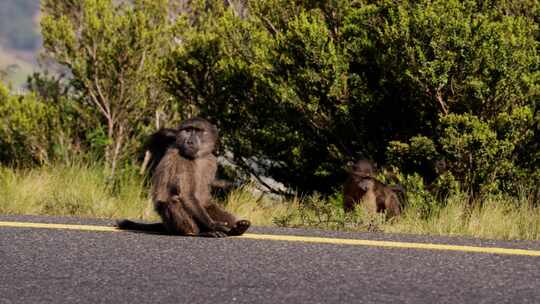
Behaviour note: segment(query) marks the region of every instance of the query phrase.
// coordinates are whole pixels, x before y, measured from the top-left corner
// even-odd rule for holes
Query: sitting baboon
[[[116,224],[120,229],[141,230],[161,232],[178,235],[195,236],[222,237],[229,235],[241,235],[249,228],[250,222],[246,220],[237,220],[236,217],[211,201],[210,187],[215,178],[217,167],[216,157],[213,155],[218,137],[218,129],[206,120],[199,118],[193,118],[181,123],[177,129],[173,131],[169,130],[163,131],[161,135],[175,134],[175,140],[168,147],[155,168],[152,177],[152,199],[156,211],[162,219],[162,223],[150,224],[137,223],[127,220],[120,221]],[[158,142],[163,145],[163,140]]]
[[[386,211],[388,217],[399,215],[401,213],[400,200],[396,192],[403,190],[400,186],[388,186],[378,180],[374,176],[374,168],[370,161],[364,160],[360,160],[354,164],[347,180],[344,186],[343,198],[345,211],[350,212],[354,210],[356,204],[363,203],[371,212],[382,212]]]
[[[146,173],[151,177],[152,177],[157,166],[169,148],[174,145],[178,134],[178,130],[170,128],[163,128],[150,135],[144,146],[145,152],[143,161],[139,173],[142,175]],[[234,186],[230,181],[214,179],[210,185],[214,188],[218,188],[227,192]]]

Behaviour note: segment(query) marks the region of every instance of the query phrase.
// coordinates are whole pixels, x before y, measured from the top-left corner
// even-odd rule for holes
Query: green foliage
[[[387,153],[394,164],[412,171],[431,171],[438,176],[434,183],[439,191],[445,192],[456,187],[455,182],[459,182],[463,190],[474,195],[503,191],[514,194],[518,186],[524,182],[523,176],[530,176],[534,169],[523,167],[518,158],[520,152],[518,147],[531,140],[533,132],[531,128],[534,124],[532,111],[527,107],[517,107],[510,113],[501,113],[492,120],[484,121],[477,116],[470,114],[450,114],[440,117],[437,131],[432,139],[420,136],[411,138],[410,144],[399,142],[391,142]],[[421,168],[425,164],[432,164],[437,165],[438,161],[443,163],[440,168]]]
[[[457,1],[299,1],[192,1],[188,2],[138,0],[129,2],[108,0],[42,0],[42,31],[47,54],[65,67],[73,78],[68,85],[57,79],[34,75],[30,82],[31,95],[16,97],[3,92],[2,117],[5,121],[3,162],[15,162],[17,153],[29,153],[18,161],[45,162],[56,154],[67,155],[76,141],[79,149],[91,151],[114,171],[116,163],[125,164],[147,134],[165,117],[170,121],[194,115],[207,116],[221,128],[222,150],[230,151],[241,169],[258,176],[268,175],[299,193],[338,193],[345,176],[347,162],[363,157],[371,159],[384,166],[395,165],[403,174],[403,182],[422,198],[417,199],[421,209],[431,210],[432,202],[461,191],[473,197],[501,192],[513,194],[523,187],[532,189],[540,179],[540,103],[539,1]],[[427,199],[426,192],[432,192],[435,199]]]
[[[221,132],[221,150],[231,152],[239,169],[257,176],[269,175],[303,197],[284,203],[263,200],[240,188],[228,198],[227,208],[258,223],[342,229],[472,235],[505,238],[539,239],[540,125],[540,3],[536,0],[443,0],[395,1],[350,0],[339,1],[281,0],[250,1],[84,0],[42,0],[42,31],[46,53],[67,69],[71,81],[36,73],[29,80],[30,94],[15,96],[0,84],[0,162],[25,166],[71,160],[82,151],[107,162],[107,169],[122,168],[112,184],[100,166],[67,168],[42,167],[45,172],[0,170],[0,196],[9,203],[0,205],[0,211],[97,216],[142,215],[146,194],[128,161],[140,145],[141,139],[164,119],[169,122],[197,114],[216,122]],[[369,215],[361,208],[350,216],[341,209],[340,187],[345,178],[347,162],[363,157],[373,159],[387,169],[378,177],[387,183],[390,172],[407,191],[408,203],[401,218],[388,221],[381,215]],[[7,24],[2,14],[11,14],[14,1],[0,2],[0,40],[9,44],[32,49],[29,36],[16,41],[11,38],[20,30],[29,33],[27,25]],[[29,0],[20,0],[16,5],[30,9],[36,5]],[[469,204],[478,199],[483,204]]]
[[[353,24],[345,28],[347,37],[352,36],[352,54],[373,56],[372,60],[378,69],[392,65],[396,67],[382,70],[386,86],[398,85],[402,92],[402,99],[409,100],[415,98],[422,99],[414,102],[426,109],[435,109],[444,114],[454,111],[462,112],[469,111],[488,116],[498,112],[508,110],[511,105],[522,105],[532,98],[531,82],[538,59],[537,44],[538,25],[534,19],[519,15],[502,15],[496,8],[505,4],[497,3],[485,8],[481,1],[419,1],[398,5],[386,3],[370,10],[362,8],[351,14],[351,22],[362,21],[367,17],[369,21],[364,28]],[[373,42],[360,44],[353,39],[359,36],[373,36]],[[375,53],[373,48],[382,48],[388,51]],[[385,23],[376,23],[374,18],[383,18]]]
[[[65,149],[64,145],[66,138],[60,118],[60,111],[58,107],[47,103],[32,94],[22,95],[23,96],[10,95],[4,86],[0,83],[0,121],[2,122],[0,128],[0,162],[21,165],[25,165],[39,163],[45,163],[57,157],[60,152]]]
[[[513,188],[513,184],[504,179],[529,176],[539,164],[538,105],[540,74],[538,11],[538,1],[326,1],[288,1],[274,0],[249,2],[246,16],[239,16],[233,9],[220,5],[199,7],[183,14],[179,35],[183,40],[165,64],[162,75],[169,92],[198,113],[217,122],[223,134],[224,149],[231,151],[242,168],[256,175],[269,175],[295,190],[328,193],[336,192],[343,180],[347,161],[365,157],[384,163],[396,164],[406,173],[420,172],[426,183],[455,188],[456,181],[473,194]]]
[[[472,187],[472,192],[477,193],[480,189],[475,189],[481,185],[492,187],[498,187],[495,183],[497,180],[498,171],[506,169],[505,163],[511,154],[513,147],[509,142],[497,139],[497,134],[491,129],[487,123],[483,122],[477,117],[467,114],[461,115],[451,114],[441,119],[441,124],[442,132],[440,141],[447,160],[453,165],[451,169],[456,175],[461,177],[465,187]]]
[[[394,50],[379,56],[375,55],[374,61],[400,68],[382,70],[386,79],[385,86],[401,88],[400,98],[419,113],[429,113],[416,126],[416,133],[421,135],[412,134],[408,139],[391,142],[387,150],[389,159],[409,172],[420,171],[429,182],[438,176],[448,182],[456,180],[473,195],[501,190],[509,190],[517,186],[516,177],[527,175],[535,168],[530,163],[524,165],[521,160],[532,153],[519,148],[531,145],[538,121],[533,118],[533,111],[538,94],[538,64],[540,60],[538,53],[538,20],[522,9],[528,5],[537,11],[539,3],[531,2],[522,6],[513,1],[494,2],[490,5],[475,1],[426,1],[399,5],[389,5],[379,10],[359,10],[365,15],[374,13],[387,19],[374,44],[367,44],[367,49],[373,46],[380,47],[380,42]],[[365,43],[352,50],[358,54],[360,49],[366,54]],[[444,170],[437,169],[438,161],[445,164]],[[352,30],[363,31],[371,30],[353,27]]]
[[[260,13],[254,10],[246,19],[237,18],[229,9],[217,8],[211,22],[191,24],[183,34],[183,44],[177,48],[168,62],[163,76],[171,93],[183,101],[195,105],[202,115],[207,116],[218,122],[223,135],[224,146],[233,152],[239,165],[247,170],[251,170],[250,161],[256,163],[259,171],[269,174],[290,186],[305,188],[309,184],[327,192],[333,178],[341,170],[336,160],[341,159],[341,151],[333,145],[327,147],[326,141],[334,134],[331,115],[340,110],[335,107],[335,102],[342,99],[344,83],[341,77],[344,63],[331,39],[322,14],[314,12],[302,12],[287,24],[283,32],[273,34],[264,27],[264,21],[254,17]],[[252,9],[268,9],[267,4],[257,3]],[[323,160],[329,158],[336,161],[332,163]]]
[[[126,157],[127,152],[133,153],[136,149],[139,137],[149,126],[154,113],[161,107],[167,108],[164,95],[157,81],[158,64],[163,55],[168,51],[172,41],[168,1],[137,0],[130,3],[118,2],[110,0],[74,0],[70,1],[44,0],[42,4],[43,17],[41,22],[44,44],[47,54],[66,67],[72,75],[75,88],[83,94],[79,108],[85,112],[90,119],[86,123],[97,129],[106,131],[106,139],[103,154],[110,170],[114,174],[117,163]]]

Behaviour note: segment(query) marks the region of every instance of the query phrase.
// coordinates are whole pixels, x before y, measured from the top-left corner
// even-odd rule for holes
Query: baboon
[[[155,142],[159,144],[168,144],[166,151],[157,164],[152,176],[152,199],[156,211],[162,219],[162,223],[149,224],[137,223],[127,220],[118,221],[117,226],[121,229],[153,231],[177,235],[194,236],[221,237],[243,234],[250,227],[250,222],[246,220],[239,220],[234,216],[215,203],[211,201],[210,187],[215,178],[217,167],[217,162],[214,154],[218,137],[218,130],[214,125],[202,118],[192,118],[181,123],[176,130],[164,130],[153,136],[164,136],[165,140]],[[173,142],[166,140],[172,133],[175,138]]]
[[[344,203],[344,211],[349,212],[354,210],[356,204],[361,203],[365,204],[368,209],[373,212],[382,212],[386,211],[388,217],[400,215],[401,211],[400,202],[397,192],[402,191],[401,186],[388,186],[378,180],[374,176],[374,168],[370,161],[366,160],[358,160],[353,166],[344,187],[343,197]]]
[[[169,128],[163,128],[150,135],[144,146],[145,153],[144,154],[144,158],[139,173],[142,175],[146,173],[151,177],[152,177],[157,166],[169,148],[175,143],[178,131],[177,129]],[[212,187],[226,192],[231,190],[233,186],[231,182],[219,179],[214,179],[211,184]]]

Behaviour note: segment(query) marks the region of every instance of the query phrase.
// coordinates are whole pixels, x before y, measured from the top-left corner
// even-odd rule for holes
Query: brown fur
[[[156,211],[162,219],[162,225],[150,224],[140,224],[125,220],[118,223],[118,227],[122,229],[147,230],[165,232],[176,235],[222,237],[228,235],[241,235],[249,228],[250,222],[246,220],[237,220],[235,216],[228,212],[218,205],[212,202],[210,188],[215,179],[217,167],[217,160],[213,154],[218,137],[217,128],[204,119],[196,118],[185,121],[178,127],[174,144],[169,145],[156,167],[152,179],[152,199]]]
[[[378,180],[374,176],[374,168],[370,161],[365,160],[361,160],[353,165],[351,172],[344,186],[343,197],[344,203],[343,207],[346,212],[352,212],[356,205],[361,203],[365,205],[368,210],[372,212],[386,212],[388,217],[396,216],[401,214],[400,199],[392,187],[386,185]]]

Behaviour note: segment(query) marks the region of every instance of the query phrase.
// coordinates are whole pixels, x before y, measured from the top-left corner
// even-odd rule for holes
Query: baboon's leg
[[[193,197],[186,197],[181,199],[181,204],[183,211],[187,214],[189,219],[198,227],[199,231],[199,235],[203,236],[218,237],[224,237],[229,233],[231,229],[226,222],[220,222],[213,219],[210,215],[205,207],[199,201],[199,200]]]
[[[169,200],[169,202],[156,202],[156,212],[159,214],[168,233],[178,235],[182,235],[195,236],[200,234],[200,230],[198,226],[188,213],[184,209],[179,201],[173,200]]]
[[[387,210],[387,200],[388,200],[384,192],[382,191],[380,191],[380,192],[376,194],[376,212],[384,212],[386,209],[387,213],[391,211],[389,210]]]
[[[215,221],[224,223],[231,227],[237,222],[236,217],[232,214],[223,209],[223,208],[215,203],[210,202],[206,207],[206,209],[211,218]]]
[[[396,195],[388,195],[386,199],[385,206],[387,210],[387,213],[391,216],[399,216],[401,212],[400,206],[399,204],[399,200]]]
[[[350,212],[354,211],[355,207],[355,202],[353,198],[347,195],[345,197],[344,195],[344,200],[343,207],[345,212]]]
[[[377,212],[379,208],[378,209],[378,204],[376,195],[373,190],[368,190],[365,194],[362,199],[362,201],[364,205],[368,211],[369,212],[373,214]]]
[[[227,223],[225,224],[232,229],[227,233],[230,236],[235,236],[243,234],[250,226],[252,224],[247,220],[239,220],[232,214],[228,212],[220,206],[215,203],[210,202],[206,207],[207,212],[211,216],[214,221],[218,222]]]

